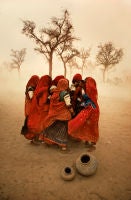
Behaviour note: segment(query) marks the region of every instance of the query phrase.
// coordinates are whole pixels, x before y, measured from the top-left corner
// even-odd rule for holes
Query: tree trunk
[[[66,63],[64,63],[64,76],[66,79]]]
[[[50,55],[49,64],[49,75],[52,79],[52,61],[53,55]]]
[[[18,77],[20,80],[20,66],[18,69]]]
[[[103,81],[105,84],[106,80],[106,66],[105,69],[103,71]]]
[[[81,69],[81,74],[83,77],[83,72],[84,64]]]
[[[72,67],[70,67],[70,81],[72,78]]]

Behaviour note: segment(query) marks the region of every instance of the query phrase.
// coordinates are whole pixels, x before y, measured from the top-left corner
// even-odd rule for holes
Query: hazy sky
[[[27,48],[27,54],[23,65],[23,69],[28,70],[32,69],[33,73],[37,67],[38,74],[44,65],[46,67],[48,73],[48,65],[43,57],[34,51],[33,48],[35,47],[33,41],[29,39],[24,35],[21,32],[23,25],[20,19],[34,21],[36,24],[38,29],[42,27],[47,27],[50,22],[51,17],[62,17],[62,9],[68,9],[71,15],[72,22],[74,26],[75,31],[75,35],[80,38],[79,45],[81,47],[87,48],[92,47],[92,54],[96,48],[99,43],[104,43],[110,41],[112,41],[116,48],[124,48],[124,56],[123,60],[120,64],[120,70],[122,71],[126,69],[131,71],[131,0],[0,0],[0,65],[5,62],[10,62],[11,59],[10,54],[12,49],[16,50],[20,50],[23,48]]]

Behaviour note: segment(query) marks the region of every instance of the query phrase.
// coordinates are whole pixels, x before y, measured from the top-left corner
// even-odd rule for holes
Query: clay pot
[[[61,170],[61,176],[64,180],[69,181],[73,180],[75,176],[75,171],[73,167],[67,166],[65,167]]]
[[[93,175],[96,171],[97,170],[98,162],[95,157],[95,156],[92,155],[88,153],[82,153],[76,160],[76,168],[78,172],[82,175],[87,176]]]

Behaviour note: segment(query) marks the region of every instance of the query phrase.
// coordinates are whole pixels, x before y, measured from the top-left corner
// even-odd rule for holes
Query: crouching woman
[[[83,108],[80,112],[75,118],[70,120],[68,124],[68,132],[71,137],[78,140],[83,141],[84,141],[86,145],[94,145],[97,143],[99,136],[99,123],[98,125],[99,119],[99,114],[100,114],[99,110],[99,106],[97,100],[98,94],[97,90],[96,81],[91,77],[87,77],[85,80],[85,88],[84,101],[82,104]]]

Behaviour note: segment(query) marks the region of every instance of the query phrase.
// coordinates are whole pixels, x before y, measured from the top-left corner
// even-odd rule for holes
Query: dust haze
[[[96,174],[90,177],[83,177],[77,173],[75,178],[73,181],[67,182],[61,179],[60,174],[61,169],[66,166],[75,166],[75,161],[80,154],[88,151],[84,144],[68,140],[69,152],[64,154],[57,148],[43,144],[35,146],[30,144],[30,142],[21,135],[20,131],[24,121],[24,109],[25,87],[27,82],[32,74],[23,72],[18,76],[17,70],[10,71],[3,69],[0,74],[0,89],[1,93],[0,104],[0,167],[0,199],[4,200],[8,199],[13,200],[22,200],[26,199],[31,200],[55,200],[53,199],[62,200],[80,200],[91,199],[100,200],[104,199],[119,200],[127,200],[131,199],[131,172],[131,161],[130,157],[131,153],[130,141],[131,137],[131,125],[130,121],[131,117],[131,80],[129,75],[125,74],[125,79],[116,78],[114,79],[110,77],[107,83],[103,83],[100,75],[93,73],[88,74],[88,76],[92,76],[96,79],[98,91],[98,97],[100,109],[99,132],[99,140],[94,151],[90,152],[95,156],[98,161],[98,168]],[[75,71],[74,71],[72,75],[67,74],[71,84],[71,78]],[[45,75],[41,73],[39,76]]]
[[[10,58],[10,49],[20,49],[26,47],[29,51],[19,75],[17,69],[10,71],[5,64],[0,65],[0,162],[0,200],[82,200],[131,200],[131,140],[131,54],[131,29],[130,25],[131,19],[131,0],[56,0],[55,5],[53,0],[27,0],[29,1],[21,0],[0,0],[0,17],[1,29],[0,34],[1,42],[0,49],[1,58],[0,63],[9,62]],[[101,69],[90,70],[83,72],[83,78],[91,76],[96,80],[98,91],[98,101],[100,108],[99,133],[99,139],[95,150],[89,153],[94,155],[98,161],[98,168],[96,174],[90,177],[83,177],[77,173],[73,181],[67,182],[61,179],[60,174],[61,169],[66,166],[75,166],[75,161],[80,154],[88,151],[84,144],[68,140],[69,152],[63,153],[53,146],[46,146],[44,143],[37,146],[31,144],[20,132],[24,122],[25,87],[31,76],[35,74],[41,76],[49,73],[42,56],[34,53],[33,43],[21,33],[22,25],[20,19],[34,21],[38,28],[45,26],[49,21],[52,16],[58,17],[62,8],[66,8],[71,14],[76,36],[81,39],[80,47],[92,48],[94,56],[96,53],[95,47],[101,42],[104,43],[110,41],[114,43],[116,47],[124,49],[124,56],[122,61],[111,71],[107,75],[105,84],[102,80],[102,73]],[[59,63],[53,63],[53,77],[64,74],[63,67],[60,67]],[[71,79],[75,73],[81,73],[80,69],[71,73],[68,69],[67,77],[71,83]]]
[[[107,97],[114,98],[118,99],[119,98],[122,100],[131,100],[131,73],[125,73],[125,75],[123,71],[122,77],[116,74],[113,78],[113,76],[109,76],[110,74],[107,76],[109,77],[105,83],[103,83],[102,77],[102,73],[99,69],[99,72],[85,72],[83,76],[83,79],[87,77],[88,76],[94,77],[97,83],[98,93],[98,98]],[[38,72],[40,73],[34,72],[26,72],[22,71],[19,75],[17,69],[15,69],[11,71],[7,69],[4,66],[0,68],[0,78],[1,82],[0,86],[1,92],[1,98],[6,100],[7,98],[11,97],[11,99],[18,101],[19,98],[20,102],[24,97],[25,88],[27,83],[31,76],[35,74],[39,76],[40,77],[48,73],[44,72],[46,73]],[[69,81],[71,85],[71,80],[74,74],[77,73],[81,73],[81,71],[75,70],[71,74],[67,73],[67,77]],[[62,71],[61,70],[58,74],[58,69],[54,74],[53,78],[58,75],[62,75]],[[15,94],[14,96],[11,94]]]

